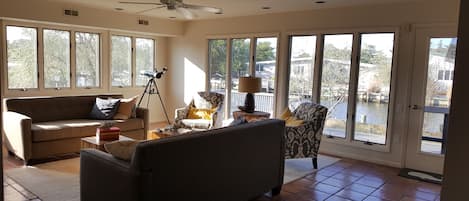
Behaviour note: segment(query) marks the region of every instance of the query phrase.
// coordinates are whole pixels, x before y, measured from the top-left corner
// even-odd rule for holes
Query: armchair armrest
[[[138,107],[140,108],[136,108],[136,117],[144,120],[144,136],[146,136],[146,132],[147,134],[150,126],[149,119],[149,112],[147,108],[142,108]]]
[[[80,192],[82,201],[90,201],[99,200],[103,201],[122,200],[138,200],[139,195],[138,190],[139,189],[137,180],[138,176],[134,171],[133,173],[130,162],[123,161],[115,158],[109,154],[95,149],[84,149],[80,151]]]
[[[10,151],[22,159],[27,163],[30,158],[31,160],[32,154],[32,138],[31,134],[32,120],[31,118],[25,115],[15,112],[9,111],[5,111],[7,112],[3,112],[3,130],[5,138],[5,143],[9,151]]]

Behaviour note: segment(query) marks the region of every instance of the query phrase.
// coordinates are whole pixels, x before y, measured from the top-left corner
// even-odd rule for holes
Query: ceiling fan
[[[192,19],[196,17],[196,15],[192,12],[189,10],[197,10],[218,14],[220,14],[224,11],[220,8],[197,5],[187,4],[183,3],[183,0],[160,0],[160,2],[139,2],[121,1],[118,3],[125,4],[150,5],[153,5],[154,7],[137,12],[138,14],[146,12],[157,9],[164,8],[166,7],[169,10],[175,10],[180,13],[186,18],[188,19]]]

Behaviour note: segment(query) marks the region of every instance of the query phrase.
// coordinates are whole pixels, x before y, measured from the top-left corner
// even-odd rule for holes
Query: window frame
[[[143,88],[146,86],[144,85],[137,85],[136,81],[137,79],[136,64],[137,66],[136,59],[136,39],[148,39],[153,40],[153,62],[156,68],[158,63],[157,56],[158,42],[157,38],[149,35],[129,34],[131,33],[121,32],[110,32],[109,35],[108,39],[109,45],[109,76],[108,83],[109,81],[109,87],[112,89],[120,89],[139,88]],[[112,85],[112,37],[115,36],[127,37],[131,38],[131,85],[129,86],[116,86]],[[157,69],[160,70],[162,69]]]
[[[73,67],[73,75],[72,73],[73,79],[73,87],[77,89],[99,89],[103,87],[103,37],[103,33],[97,32],[88,31],[74,30],[73,33],[72,46],[72,50],[74,51],[72,59]],[[77,48],[76,41],[76,33],[94,34],[98,35],[98,55],[99,63],[98,61],[99,66],[98,71],[99,75],[99,79],[98,86],[90,87],[80,87],[76,86],[77,82],[76,78],[77,76],[77,57],[76,52]]]
[[[43,75],[42,79],[43,83],[42,84],[42,88],[45,90],[56,90],[71,89],[73,88],[72,83],[76,80],[73,80],[74,76],[74,73],[72,69],[72,57],[75,57],[75,52],[72,52],[72,49],[74,49],[74,47],[72,47],[72,42],[74,39],[74,32],[71,32],[73,31],[69,29],[65,29],[46,27],[46,26],[41,28],[41,43],[40,41],[41,46],[41,50],[42,54],[41,53],[42,63],[42,67]],[[45,84],[46,84],[45,77],[45,39],[44,34],[46,30],[57,31],[64,32],[68,32],[69,36],[68,46],[69,50],[69,87],[46,87]]]
[[[275,89],[273,95],[273,105],[271,117],[275,117],[277,113],[278,108],[277,104],[279,101],[278,93],[279,95],[279,80],[281,79],[279,76],[279,58],[281,55],[280,48],[280,44],[281,40],[280,33],[258,33],[254,34],[237,34],[215,35],[207,35],[205,41],[205,60],[206,64],[205,71],[205,91],[211,91],[210,78],[211,73],[209,63],[210,56],[209,47],[209,40],[226,40],[226,65],[225,90],[224,119],[226,120],[230,118],[230,114],[234,111],[230,111],[231,103],[231,90],[232,86],[231,82],[232,58],[232,39],[250,39],[250,53],[249,60],[250,62],[248,72],[249,70],[249,75],[255,75],[256,49],[257,42],[257,38],[277,38],[276,49],[275,79],[274,84]]]
[[[40,52],[43,52],[40,50],[39,43],[39,37],[41,30],[37,27],[27,24],[16,24],[2,23],[2,30],[3,36],[2,34],[1,42],[3,45],[3,50],[4,65],[3,72],[4,76],[1,79],[5,81],[1,84],[3,84],[5,91],[36,91],[40,90],[41,86],[40,75],[41,66],[40,65]],[[24,28],[31,28],[36,30],[36,62],[37,79],[36,83],[37,87],[33,88],[9,88],[8,56],[7,28],[8,26]]]
[[[8,83],[8,73],[5,67],[2,72],[4,80],[3,87],[5,96],[9,96],[13,97],[20,96],[37,96],[55,94],[59,91],[66,94],[73,92],[82,93],[102,93],[105,89],[103,80],[104,74],[104,60],[106,56],[103,52],[105,41],[103,40],[106,36],[106,29],[93,28],[80,26],[68,26],[43,22],[31,22],[12,20],[1,20],[0,24],[4,33],[1,37],[2,48],[7,50],[6,37],[6,27],[11,26],[33,28],[37,30],[37,55],[38,77],[38,87],[29,89],[9,89],[7,85]],[[70,87],[64,88],[45,88],[44,61],[44,41],[43,32],[45,29],[50,30],[68,31],[70,34],[69,49],[70,47]],[[98,34],[99,36],[99,55],[100,87],[76,87],[76,74],[75,33],[80,32]],[[4,66],[7,66],[7,51],[1,54],[4,59]]]
[[[309,31],[300,31],[286,32],[288,38],[295,36],[309,36],[316,35],[316,51],[314,67],[312,102],[319,103],[322,73],[322,67],[324,47],[324,35],[348,34],[352,34],[353,38],[351,60],[351,64],[349,86],[348,110],[346,126],[346,138],[329,138],[325,136],[321,139],[324,141],[330,143],[382,152],[390,152],[393,136],[393,126],[394,113],[396,109],[395,105],[396,100],[397,76],[397,68],[399,37],[400,27],[381,27],[373,28],[369,28],[332,29],[328,29]],[[362,141],[355,140],[353,135],[354,131],[355,117],[353,118],[349,117],[350,111],[353,111],[354,117],[356,110],[356,92],[358,85],[358,76],[360,62],[361,34],[372,34],[375,33],[394,33],[392,66],[391,67],[390,89],[390,93],[388,109],[387,124],[385,144],[366,144]],[[290,64],[288,61],[284,87],[286,88],[285,95],[282,99],[285,106],[288,106]],[[288,46],[288,55],[285,57],[290,58],[291,42],[289,38]]]

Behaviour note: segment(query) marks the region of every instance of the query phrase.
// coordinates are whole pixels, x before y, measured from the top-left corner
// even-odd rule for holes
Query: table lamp
[[[261,88],[261,78],[257,77],[241,77],[240,76],[239,81],[238,91],[247,93],[246,96],[244,106],[238,106],[239,109],[245,112],[251,113],[254,112],[255,106],[254,94],[252,93],[260,92]]]

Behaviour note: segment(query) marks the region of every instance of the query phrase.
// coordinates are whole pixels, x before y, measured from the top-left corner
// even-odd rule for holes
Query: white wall
[[[411,24],[446,23],[457,23],[458,0],[444,1],[430,0],[417,3],[410,3],[342,8],[289,13],[263,15],[215,20],[194,21],[186,24],[184,36],[169,39],[170,54],[169,62],[171,69],[168,79],[168,101],[171,105],[169,107],[171,111],[178,107],[184,106],[195,91],[204,90],[207,54],[207,38],[216,35],[260,33],[279,33],[280,35],[278,87],[278,102],[280,106],[285,106],[285,93],[287,66],[288,34],[292,32],[298,32],[324,30],[346,30],[358,28],[367,28],[394,27],[399,29],[399,37],[397,59],[397,65],[396,100],[395,108],[391,109],[395,115],[392,124],[392,136],[390,152],[379,152],[322,141],[321,151],[328,153],[397,166],[401,166],[407,124],[410,74],[413,62],[413,40],[414,34],[411,30]],[[279,107],[276,112],[281,111],[284,107]]]

